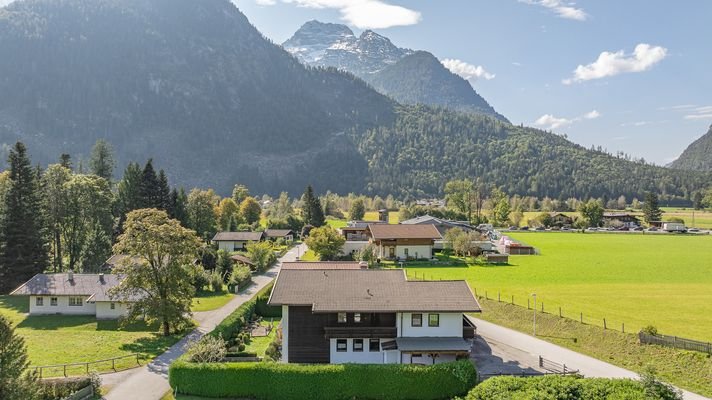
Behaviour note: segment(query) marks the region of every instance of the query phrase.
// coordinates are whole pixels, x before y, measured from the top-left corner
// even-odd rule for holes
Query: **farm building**
[[[604,222],[618,221],[628,228],[633,228],[640,227],[641,223],[640,219],[633,215],[628,213],[614,212],[604,212],[603,217]]]

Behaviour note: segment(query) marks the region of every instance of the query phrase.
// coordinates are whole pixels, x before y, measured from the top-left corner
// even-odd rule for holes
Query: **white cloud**
[[[562,118],[556,117],[551,114],[546,114],[540,117],[532,123],[536,126],[542,127],[544,129],[553,130],[561,127],[570,125],[578,121],[595,119],[600,117],[601,113],[596,110],[593,110],[589,112],[577,117],[573,118]]]
[[[488,80],[494,79],[495,75],[485,70],[484,67],[472,65],[458,59],[443,59],[441,62],[447,69],[467,80],[473,82],[481,78]]]
[[[271,6],[276,4],[276,0],[255,0],[256,4],[264,6]]]
[[[551,10],[556,13],[558,17],[568,19],[580,21],[584,21],[588,18],[588,14],[583,9],[575,7],[575,3],[571,2],[556,0],[518,0],[522,3],[541,6]]]
[[[404,26],[417,24],[421,19],[421,13],[411,9],[387,3],[380,0],[281,0],[287,3],[293,3],[301,7],[321,9],[337,9],[341,14],[341,19],[347,23],[360,29],[383,29],[395,26]]]
[[[512,65],[517,67],[521,67],[523,64],[519,62],[512,62]]]
[[[615,52],[602,52],[596,61],[587,65],[580,65],[575,69],[573,77],[562,81],[564,84],[568,84],[607,77],[625,73],[646,71],[656,64],[664,59],[667,55],[667,48],[641,43],[636,46],[632,54],[627,54],[622,50]]]
[[[683,118],[687,120],[701,120],[708,119],[712,120],[712,112],[708,113],[703,113],[689,114],[684,116]]]

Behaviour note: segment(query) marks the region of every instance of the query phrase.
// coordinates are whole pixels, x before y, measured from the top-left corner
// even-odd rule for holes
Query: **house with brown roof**
[[[312,269],[333,270],[351,270],[368,269],[368,265],[366,262],[342,261],[332,261],[310,262],[299,261],[297,262],[281,262],[281,269],[297,269],[301,270],[304,269],[308,270]]]
[[[237,251],[245,251],[248,243],[262,241],[265,237],[265,232],[253,232],[243,231],[241,232],[220,232],[216,233],[211,242],[217,245],[218,249],[230,252]]]
[[[347,269],[281,268],[269,299],[269,305],[282,306],[282,361],[292,363],[371,363],[435,364],[469,357],[476,328],[466,313],[481,312],[480,305],[465,281],[410,281],[402,269]]]
[[[266,229],[264,232],[266,239],[273,240],[282,239],[286,242],[290,242],[294,240],[294,232],[289,229]]]
[[[436,240],[443,239],[437,228],[431,224],[416,224],[408,225],[400,224],[396,225],[384,224],[369,224],[367,234],[369,238],[369,242],[375,245],[377,250],[377,257],[383,259],[397,259],[401,260],[416,259],[429,259],[433,257],[433,247]]]
[[[635,228],[641,225],[641,222],[639,218],[629,213],[623,212],[603,212],[603,222],[614,223],[612,222],[616,221],[620,222],[624,226],[628,228]]]
[[[52,314],[73,315],[92,315],[99,319],[116,319],[127,315],[132,300],[119,298],[111,294],[110,290],[120,284],[120,276],[109,274],[80,274],[71,272],[67,273],[45,274],[38,274],[9,294],[15,296],[29,296],[29,315],[48,315]]]

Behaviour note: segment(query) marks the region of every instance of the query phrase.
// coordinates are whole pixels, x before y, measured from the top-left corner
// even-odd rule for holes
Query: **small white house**
[[[369,237],[369,242],[376,246],[377,257],[381,259],[397,259],[401,260],[422,259],[429,259],[433,257],[433,250],[435,241],[442,238],[441,234],[435,226],[430,224],[421,225],[419,224],[405,225],[399,224],[369,224],[366,232]]]
[[[252,232],[244,231],[242,232],[219,232],[212,238],[212,243],[217,244],[218,249],[230,252],[237,251],[245,251],[248,243],[262,241],[265,237],[264,232]]]
[[[38,274],[9,294],[29,297],[29,315],[92,315],[99,319],[116,319],[128,314],[131,301],[123,301],[110,295],[109,290],[118,285],[121,281],[117,275],[107,274],[76,274],[70,271],[69,273],[47,274]]]

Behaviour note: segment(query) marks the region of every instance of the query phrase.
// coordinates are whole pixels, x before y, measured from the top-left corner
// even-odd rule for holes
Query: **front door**
[[[389,247],[389,258],[395,258],[395,247]]]

